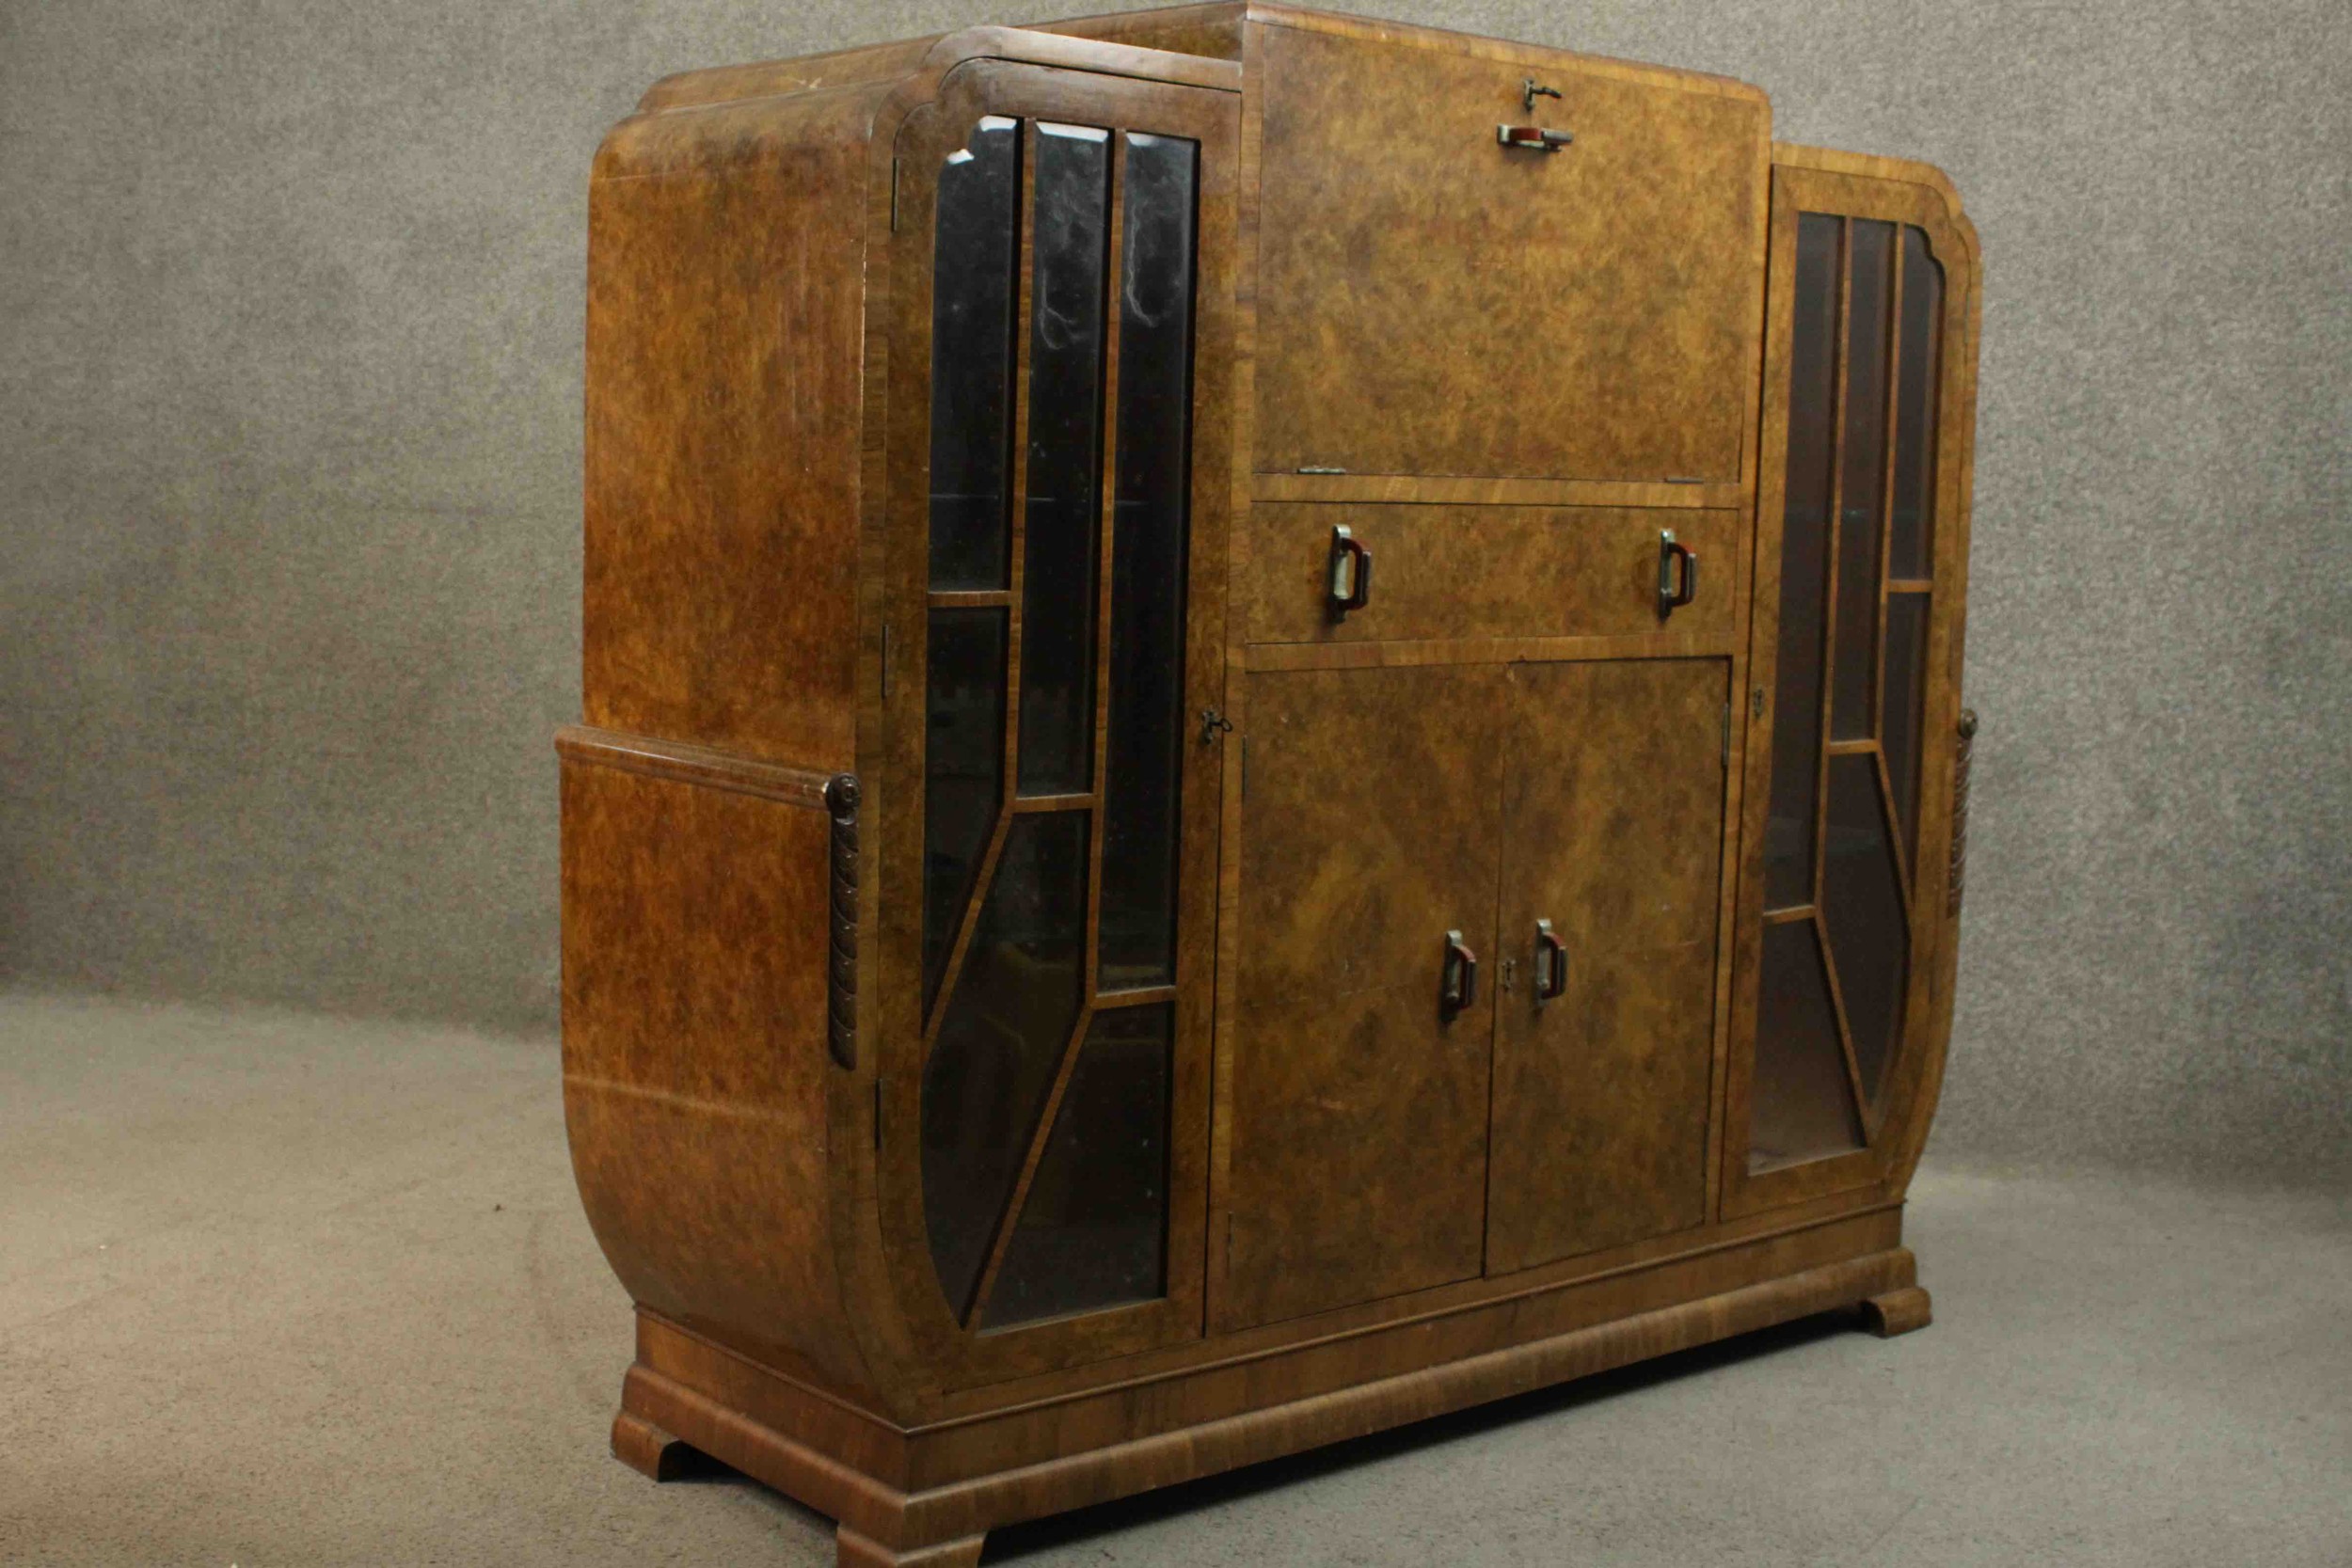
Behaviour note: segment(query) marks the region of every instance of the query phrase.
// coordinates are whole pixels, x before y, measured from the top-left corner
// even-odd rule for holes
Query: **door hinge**
[[[901,160],[894,155],[891,166],[890,182],[889,230],[895,234],[899,229],[899,182]]]

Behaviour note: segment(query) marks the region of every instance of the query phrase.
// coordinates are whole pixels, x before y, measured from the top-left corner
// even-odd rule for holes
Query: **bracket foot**
[[[671,1481],[691,1473],[696,1465],[703,1462],[698,1450],[663,1430],[624,1409],[616,1414],[612,1429],[611,1445],[613,1455],[656,1482]]]
[[[1925,1290],[1913,1285],[1864,1300],[1861,1305],[1863,1326],[1883,1339],[1910,1333],[1928,1326],[1932,1322],[1931,1297]]]

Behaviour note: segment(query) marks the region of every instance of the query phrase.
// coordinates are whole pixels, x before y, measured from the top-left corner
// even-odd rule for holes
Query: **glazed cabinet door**
[[[1721,888],[1727,660],[1658,659],[1516,666],[1507,741],[1500,946],[1507,977],[1498,989],[1486,1271],[1492,1275],[1697,1227],[1705,1221]]]
[[[1494,1017],[1493,953],[1506,673],[1502,667],[1430,667],[1253,673],[1246,689],[1234,1038],[1218,1090],[1221,1246],[1213,1249],[1212,1324],[1236,1329],[1475,1276],[1481,1272],[1490,1042]]]
[[[1907,1170],[1940,1073],[1957,906],[1954,811],[1961,733],[1958,693],[1973,350],[1974,243],[1937,187],[1923,182],[1784,164],[1775,169],[1765,415],[1744,842],[1724,1179],[1727,1215],[1875,1183]]]
[[[1263,70],[1254,466],[1262,472],[1739,484],[1757,357],[1769,114],[1761,95],[1735,85],[1541,51],[1464,47],[1461,40],[1357,37],[1276,22],[1259,27]]]
[[[940,103],[914,114],[898,145],[898,341],[893,344],[894,478],[888,705],[901,811],[890,818],[885,1012],[896,1047],[880,1087],[884,1232],[914,1322],[933,1354],[970,1382],[1161,1343],[1200,1333],[1218,769],[1199,716],[1221,703],[1222,568],[1229,447],[1222,349],[1231,298],[1234,97],[1226,93],[979,61],[955,71]]]

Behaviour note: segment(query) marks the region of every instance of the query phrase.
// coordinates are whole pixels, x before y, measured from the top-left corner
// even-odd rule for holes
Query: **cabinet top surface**
[[[1336,34],[1373,43],[1398,44],[1624,77],[1653,85],[1767,103],[1762,89],[1728,77],[1602,57],[1549,45],[1505,40],[1377,19],[1255,0],[1216,0],[1212,3],[1096,15],[1013,27],[977,25],[955,32],[865,45],[818,55],[685,71],[656,82],[638,105],[640,112],[687,108],[822,88],[886,84],[951,68],[961,60],[999,53],[991,40],[1031,34],[1084,42],[1102,49],[1194,56],[1239,64],[1253,49],[1253,24]],[[1118,69],[1107,54],[1103,66]]]

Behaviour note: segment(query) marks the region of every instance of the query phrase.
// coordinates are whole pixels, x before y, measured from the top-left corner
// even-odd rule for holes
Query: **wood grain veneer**
[[[1741,513],[1730,509],[1553,508],[1485,505],[1283,503],[1260,500],[1249,509],[1250,576],[1244,593],[1251,643],[1443,641],[1549,637],[1706,638],[1730,652],[1739,586],[1735,573]],[[1327,561],[1331,529],[1344,525],[1375,555],[1375,592],[1364,609],[1335,619],[1327,609]],[[1661,615],[1658,592],[1661,532],[1670,530],[1702,560],[1700,592],[1693,603]]]
[[[1832,1308],[1889,1335],[1930,1321],[1900,1212],[1941,1085],[1958,947],[1955,825],[1980,263],[1950,182],[1925,166],[1772,143],[1764,95],[1721,78],[1246,0],[918,40],[665,78],[604,142],[590,184],[582,724],[562,735],[565,1119],[585,1211],[638,1315],[612,1449],[657,1481],[713,1455],[832,1515],[843,1564],[976,1563],[987,1530]],[[1781,633],[1809,603],[1785,571],[1797,235],[1803,214],[1916,230],[1938,269],[1930,561],[1875,585],[1878,636],[1898,594],[1922,607],[1915,813],[1899,871],[1910,938],[1900,1032],[1851,1152],[1777,1164],[1752,1150],[1776,1006],[1760,980],[1772,795]],[[1083,856],[1074,1033],[1045,1043],[1034,1112],[998,1116],[1009,1197],[978,1243],[969,1300],[947,1300],[925,1192],[945,1015],[922,985],[934,713],[934,614],[1003,617],[993,734],[997,795],[945,974],[1049,972],[1034,929],[984,918],[985,893],[1060,821]],[[975,255],[935,251],[943,176],[986,126],[1015,126],[1001,581],[932,581],[934,311]],[[1032,472],[1070,409],[1033,389],[1035,356],[1098,331],[1093,591],[1083,776],[1024,795],[1017,780],[1037,654]],[[1176,932],[1165,974],[1106,980],[1112,729],[1151,691],[1172,718],[1166,896]],[[1178,230],[1129,223],[1139,145],[1189,149],[1188,356],[1146,444],[1126,451],[1119,416],[1155,372],[1122,330],[1166,307],[1127,267]],[[1030,1318],[1001,1305],[1041,1266],[1024,1223],[1096,1224],[1115,1191],[1156,1203],[1157,1282]],[[1112,678],[1121,541],[1181,518],[1173,662]],[[1089,1077],[1092,1019],[1166,1020],[1164,1076]],[[1091,323],[1040,268],[1098,202],[1104,303]],[[1105,137],[1100,191],[1045,190],[1041,126]],[[1341,522],[1376,559],[1369,602],[1334,613],[1327,553]],[[1661,613],[1657,550],[1666,529],[1702,562],[1694,601]],[[1049,1007],[992,1013],[976,1085]],[[1540,918],[1567,954],[1561,997],[1533,995]],[[1573,129],[1556,155],[1499,147],[1498,122]],[[1449,932],[1478,958],[1474,997],[1445,1005]],[[1152,1149],[1147,1181],[1108,1181],[1129,1144]],[[1843,1010],[1836,1082],[1864,1087]],[[1116,1104],[1158,1106],[1148,1129],[1100,1120]],[[1824,749],[1880,760],[1899,736]]]

